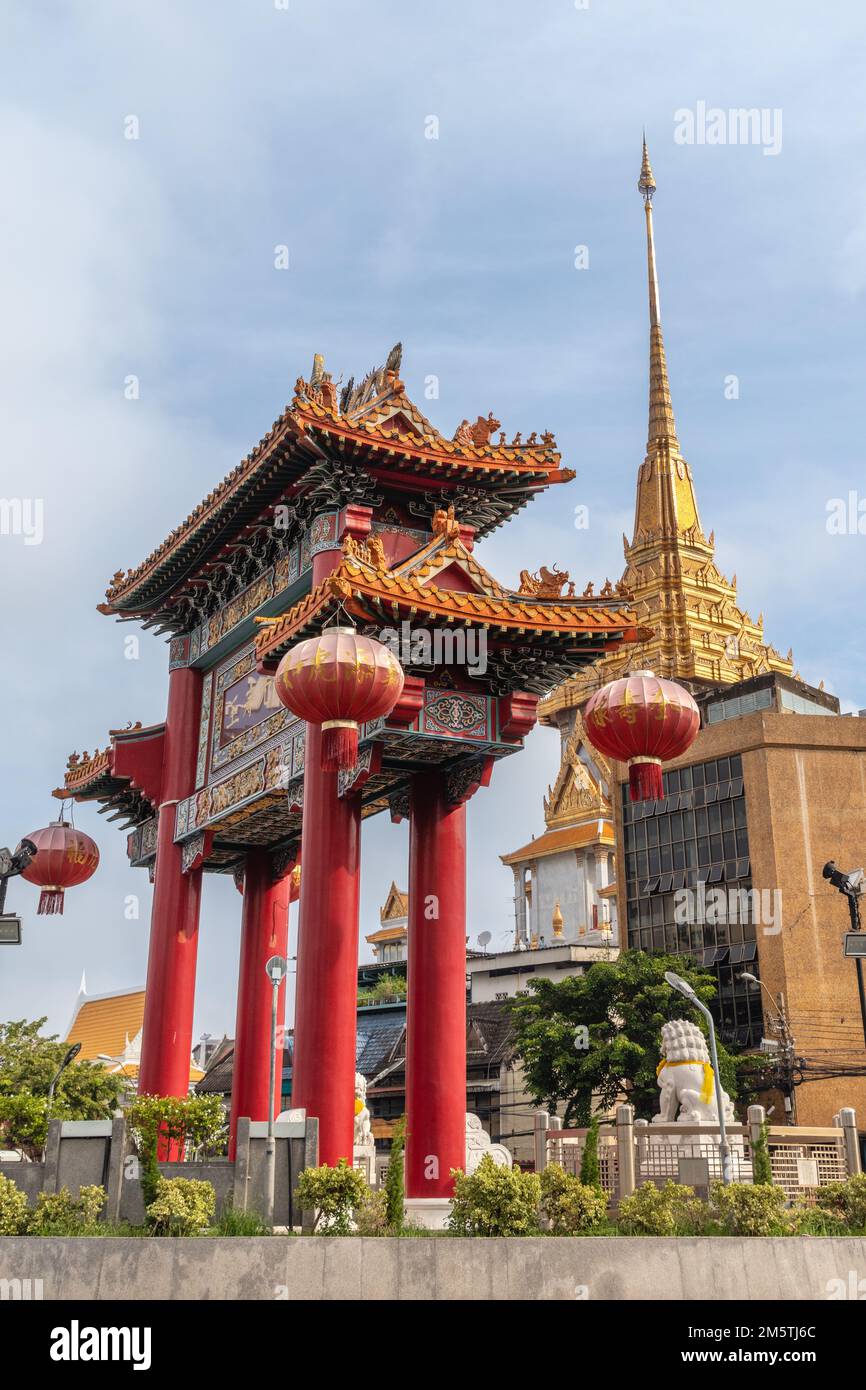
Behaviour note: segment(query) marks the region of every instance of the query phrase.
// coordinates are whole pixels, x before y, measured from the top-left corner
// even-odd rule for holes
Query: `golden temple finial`
[[[552,922],[553,936],[556,938],[561,938],[563,934],[563,928],[564,920],[559,901],[556,901],[552,915]]]
[[[646,219],[650,332],[650,365],[648,453],[652,453],[655,446],[667,444],[675,449],[679,449],[674,418],[661,325],[660,300],[655,254],[652,203],[656,185],[649,160],[647,145],[644,137],[641,172],[638,187],[644,199]]]
[[[645,201],[651,201],[656,189],[656,185],[649,160],[647,144],[644,131],[643,141],[642,162],[641,172],[638,187],[644,197]]]

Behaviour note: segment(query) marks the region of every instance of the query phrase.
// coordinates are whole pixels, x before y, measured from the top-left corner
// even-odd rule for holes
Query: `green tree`
[[[201,1155],[221,1146],[226,1133],[225,1113],[218,1095],[191,1095],[176,1097],[141,1094],[134,1099],[127,1110],[127,1120],[141,1163],[141,1183],[146,1209],[157,1200],[159,1184],[162,1180],[158,1159],[160,1145],[168,1156],[183,1153],[188,1158],[194,1154]]]
[[[773,1185],[772,1169],[768,1143],[768,1125],[765,1119],[762,1124],[759,1136],[752,1147],[753,1183],[764,1185]]]
[[[34,1021],[19,1020],[0,1024],[0,1146],[18,1149],[32,1160],[41,1157],[47,1135],[48,1118],[47,1105],[49,1087],[71,1044],[53,1035],[42,1035],[41,1030],[46,1021],[44,1017]],[[77,1120],[112,1118],[129,1084],[129,1078],[108,1072],[101,1064],[88,1061],[75,1061],[65,1069],[56,1083],[50,1118]]]
[[[662,1024],[675,1018],[689,1018],[705,1031],[703,1016],[664,981],[664,972],[673,970],[691,984],[701,1001],[709,1004],[716,995],[715,979],[685,958],[627,950],[614,962],[597,961],[584,975],[568,977],[558,982],[541,979],[532,980],[529,994],[512,1001],[516,1051],[523,1061],[527,1084],[537,1103],[563,1114],[564,1125],[590,1125],[594,1095],[602,1112],[624,1094],[639,1116],[647,1118],[658,1108],[656,1069],[659,1061]],[[721,1082],[734,1100],[737,1096],[736,1069],[732,1058],[719,1043]],[[576,1047],[576,1041],[586,1041],[586,1047]],[[586,1030],[582,1036],[576,1035],[579,1027]]]
[[[406,1118],[404,1114],[395,1124],[392,1135],[391,1146],[384,1184],[386,1197],[387,1220],[390,1228],[396,1231],[402,1230],[404,1222],[404,1168],[403,1163],[404,1155]]]
[[[601,1189],[601,1177],[599,1159],[599,1116],[593,1115],[587,1133],[580,1168],[580,1182],[586,1186]]]

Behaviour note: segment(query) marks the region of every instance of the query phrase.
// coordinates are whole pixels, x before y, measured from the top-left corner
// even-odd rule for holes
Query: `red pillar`
[[[170,672],[156,857],[139,1082],[139,1093],[182,1096],[188,1093],[192,1035],[202,869],[183,874],[180,847],[174,843],[176,804],[194,790],[202,675],[195,669],[180,667]]]
[[[268,1120],[268,1089],[271,1045],[272,987],[265,970],[266,963],[274,955],[287,956],[290,879],[288,875],[277,882],[273,881],[271,856],[265,849],[248,851],[245,868],[231,1109],[229,1158],[234,1158],[237,1123],[242,1116],[257,1120]],[[284,980],[278,991],[277,1026],[277,1061],[274,1092],[274,1115],[281,1111],[281,1078],[286,985]]]
[[[302,836],[303,854],[298,936],[296,1001],[294,1035],[292,1104],[319,1118],[319,1162],[334,1166],[342,1156],[351,1164],[353,1156],[361,805],[358,796],[338,797],[336,774],[320,771],[321,729],[307,723]]]
[[[437,771],[416,775],[413,781],[410,810],[408,977],[406,1081],[407,1131],[406,1156],[406,1196],[415,1198],[452,1196],[451,1168],[465,1168],[466,1056],[466,806],[448,803],[443,778]]]

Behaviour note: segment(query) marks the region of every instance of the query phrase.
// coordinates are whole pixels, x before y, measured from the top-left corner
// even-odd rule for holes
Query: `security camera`
[[[824,865],[822,871],[823,878],[829,880],[836,889],[847,896],[859,895],[863,892],[866,875],[863,869],[858,869],[845,873],[837,868],[835,861],[830,860]]]

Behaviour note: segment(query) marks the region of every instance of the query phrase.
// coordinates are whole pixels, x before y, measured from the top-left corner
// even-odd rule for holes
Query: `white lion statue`
[[[371,1126],[371,1115],[366,1103],[367,1081],[363,1074],[356,1072],[355,1077],[354,1134],[354,1147],[369,1149],[375,1144]]]
[[[700,1029],[692,1022],[680,1019],[665,1023],[662,1028],[661,1059],[657,1071],[657,1079],[660,1090],[660,1113],[653,1118],[653,1123],[718,1124],[719,1118],[713,1071],[705,1038]],[[727,1093],[722,1091],[725,1122],[734,1123],[734,1107]]]

